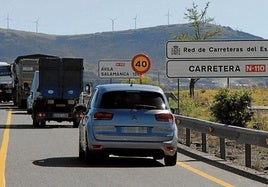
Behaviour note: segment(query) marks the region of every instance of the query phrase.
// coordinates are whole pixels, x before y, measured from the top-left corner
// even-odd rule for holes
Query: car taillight
[[[155,119],[158,121],[168,122],[172,122],[173,120],[173,115],[169,113],[160,113],[162,114],[157,114],[155,115]]]
[[[96,112],[94,115],[94,119],[110,120],[113,118],[113,114],[112,113],[104,112]]]
[[[83,118],[84,114],[82,113],[76,113],[76,118]]]

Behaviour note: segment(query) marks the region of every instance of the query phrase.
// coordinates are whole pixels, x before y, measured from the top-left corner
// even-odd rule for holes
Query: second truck
[[[14,77],[14,81],[13,98],[14,105],[16,105],[20,108],[26,108],[26,103],[28,95],[29,97],[30,87],[32,82],[33,76],[35,71],[39,69],[39,60],[40,58],[49,57],[55,57],[53,56],[41,54],[32,54],[30,55],[18,56],[15,60],[11,65],[12,73],[12,77]]]
[[[37,98],[33,98],[32,113],[33,126],[45,126],[47,121],[55,121],[59,122],[66,121],[73,122],[73,126],[76,127],[78,126],[82,113],[81,111],[76,109],[78,102],[80,93],[81,94],[83,86],[83,59],[77,58],[60,58],[47,57],[39,59],[39,73],[36,74],[38,78],[34,77],[33,84],[39,84],[31,87],[37,87],[36,91],[40,94],[35,94]],[[37,79],[39,81],[34,81]]]

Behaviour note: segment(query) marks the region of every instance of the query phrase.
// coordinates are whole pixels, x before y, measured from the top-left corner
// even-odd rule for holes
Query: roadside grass
[[[180,114],[187,116],[210,121],[215,121],[211,115],[210,111],[210,107],[214,100],[214,96],[218,93],[219,89],[196,89],[194,99],[189,99],[189,90],[180,90],[179,96],[180,100],[179,105]],[[243,166],[245,162],[245,145],[238,143],[233,140],[226,139],[226,159],[230,161],[231,163],[236,164]],[[268,155],[268,150],[262,147],[252,145],[252,168],[258,171],[266,171],[268,167],[267,157]],[[256,110],[251,121],[247,124],[247,128],[252,128],[261,130],[268,131],[268,110]],[[252,106],[268,106],[268,88],[251,88],[252,94]],[[207,152],[212,155],[220,157],[219,138],[211,135],[206,136],[207,142]],[[201,138],[201,133],[192,130],[191,135],[191,143],[190,147],[197,150],[202,151]],[[185,145],[186,141],[185,133],[185,128],[181,128],[179,131],[179,142]],[[172,108],[178,108],[178,104],[176,101],[170,100],[170,104]],[[173,93],[177,96],[177,92]]]
[[[194,99],[189,98],[189,90],[180,90],[179,95],[180,102],[179,103],[179,108],[180,114],[191,117],[211,121],[215,121],[212,116],[210,111],[210,107],[214,101],[214,96],[218,93],[219,89],[195,89],[195,95]],[[255,110],[251,121],[247,125],[248,128],[254,128],[260,130],[268,131],[268,110]],[[250,90],[252,94],[252,106],[268,106],[268,88],[251,88]],[[174,108],[178,108],[178,104],[175,100],[170,100],[170,105]],[[236,90],[241,88],[232,88],[232,90]],[[178,94],[177,92],[173,93],[177,96]]]

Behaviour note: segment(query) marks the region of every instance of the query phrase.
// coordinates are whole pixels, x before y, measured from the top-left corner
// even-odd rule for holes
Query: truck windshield
[[[10,66],[0,66],[0,76],[11,76],[11,70]]]

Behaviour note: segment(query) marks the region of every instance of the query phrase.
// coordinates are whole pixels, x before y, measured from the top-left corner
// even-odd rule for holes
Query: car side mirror
[[[172,115],[173,114],[179,114],[179,109],[177,108],[171,108]]]
[[[88,93],[92,92],[91,91],[91,88],[89,84],[88,83],[85,87],[85,91]]]

